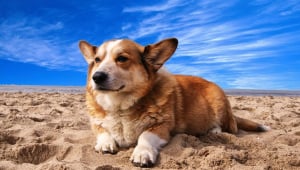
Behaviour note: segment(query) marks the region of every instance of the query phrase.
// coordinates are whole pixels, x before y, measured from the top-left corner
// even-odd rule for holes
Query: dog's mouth
[[[102,86],[98,85],[97,85],[96,89],[100,91],[106,91],[117,92],[123,89],[124,87],[125,89],[125,85],[121,85],[120,87],[115,89]]]

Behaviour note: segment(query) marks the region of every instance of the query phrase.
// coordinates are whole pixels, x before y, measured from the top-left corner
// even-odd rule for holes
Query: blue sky
[[[95,45],[100,45],[103,41],[115,38],[127,38],[132,39],[143,45],[147,45],[168,37],[177,37],[179,41],[179,46],[173,57],[165,65],[171,72],[176,73],[200,76],[215,82],[225,89],[279,89],[300,90],[300,4],[298,0],[254,0],[250,1],[238,0],[229,0],[225,1],[219,0],[170,0],[166,1],[150,0],[130,1],[120,0],[116,1],[106,0],[93,1],[29,0],[24,1],[18,0],[0,0],[0,84],[53,85],[85,85],[87,65],[78,49],[78,41],[83,39]]]

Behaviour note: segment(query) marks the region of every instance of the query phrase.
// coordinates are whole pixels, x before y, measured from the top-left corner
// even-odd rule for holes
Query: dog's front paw
[[[135,166],[144,167],[151,167],[155,164],[158,153],[158,150],[153,147],[149,146],[145,146],[137,145],[132,154],[130,159]]]
[[[98,134],[97,138],[97,142],[95,146],[95,150],[99,152],[100,150],[103,154],[107,153],[116,154],[118,150],[116,143],[112,137],[106,132],[103,133],[99,134]]]

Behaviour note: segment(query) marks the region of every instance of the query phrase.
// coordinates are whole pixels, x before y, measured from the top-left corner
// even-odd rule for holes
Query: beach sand
[[[61,93],[53,92],[49,93],[25,92],[0,92],[0,169],[11,170],[47,169],[60,170],[74,169],[78,170],[125,169],[140,169],[133,166],[129,160],[133,148],[124,149],[113,155],[94,152],[95,138],[90,129],[89,121],[86,111],[84,93]],[[225,133],[196,137],[184,134],[175,135],[167,146],[162,149],[157,164],[153,169],[246,169],[300,169],[300,97],[278,96],[229,96],[234,114],[262,123],[271,127],[271,131],[264,133],[252,133],[241,131],[236,135]]]

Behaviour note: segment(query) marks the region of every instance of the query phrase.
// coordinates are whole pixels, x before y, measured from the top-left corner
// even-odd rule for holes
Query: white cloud
[[[232,87],[240,89],[279,89],[283,89],[285,88],[284,84],[283,86],[279,77],[278,79],[278,75],[273,75],[273,76],[261,74],[253,74],[251,75],[235,76],[235,79],[232,81],[228,81],[228,84]]]
[[[0,45],[0,57],[4,57],[10,60],[27,63],[31,63],[42,66],[54,69],[70,69],[81,70],[85,63],[82,58],[77,57],[79,56],[77,42],[73,42],[65,43],[65,40],[63,40],[58,37],[48,36],[48,34],[58,32],[64,28],[64,24],[61,22],[56,22],[52,24],[47,24],[43,23],[40,19],[36,18],[30,18],[22,17],[22,19],[10,18],[7,19],[0,24],[0,34],[1,38]]]
[[[290,15],[292,14],[300,11],[300,5],[298,0],[290,0],[286,1],[276,0],[255,0],[257,1],[252,1],[252,4],[258,6],[262,6],[264,10],[260,10],[260,14],[263,15],[270,14],[274,15],[279,15],[283,16]]]
[[[179,0],[169,0],[164,3],[162,3],[150,6],[141,6],[131,7],[127,7],[123,9],[123,12],[129,13],[134,12],[144,12],[142,13],[149,12],[156,12],[163,11],[176,7],[180,6],[185,5],[188,1],[183,2]]]
[[[267,73],[263,75],[257,74],[252,77],[246,77],[250,73],[254,73],[263,72],[265,68],[275,69],[277,66],[270,63],[256,62],[264,58],[277,58],[286,54],[288,48],[281,48],[289,45],[293,45],[300,37],[299,31],[284,31],[300,26],[295,23],[286,23],[282,24],[281,22],[290,18],[273,18],[274,14],[291,14],[299,11],[299,5],[294,1],[285,2],[277,1],[263,1],[249,2],[250,6],[252,5],[256,6],[256,13],[245,13],[241,16],[235,12],[239,10],[232,10],[238,1],[199,1],[191,3],[186,3],[187,1],[183,1],[177,0],[172,5],[166,6],[170,1],[164,4],[158,4],[148,7],[143,7],[125,8],[124,12],[135,12],[142,13],[146,17],[136,25],[135,29],[131,28],[124,33],[129,37],[136,40],[156,35],[157,41],[164,38],[176,36],[179,40],[179,46],[173,58],[178,58],[191,57],[192,59],[179,64],[176,60],[171,59],[167,66],[172,72],[197,75],[206,75],[216,81],[221,80],[225,81],[224,85],[233,88],[255,88],[264,87],[268,88],[272,87],[285,88],[279,84],[277,84],[273,74]],[[215,75],[218,70],[222,70],[228,72],[228,79],[221,76]]]

